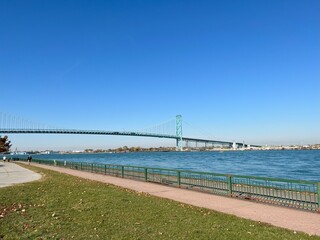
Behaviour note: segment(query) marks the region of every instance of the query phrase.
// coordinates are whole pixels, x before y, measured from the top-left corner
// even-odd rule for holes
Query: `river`
[[[163,168],[178,169],[207,172],[268,177],[302,180],[320,181],[320,150],[286,150],[282,151],[235,151],[213,152],[150,152],[128,153],[112,153],[90,154],[57,154],[35,155],[33,157],[39,159],[51,159],[67,161],[104,163],[126,165]]]

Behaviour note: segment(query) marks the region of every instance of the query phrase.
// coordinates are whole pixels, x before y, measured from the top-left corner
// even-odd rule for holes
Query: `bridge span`
[[[186,137],[182,136],[182,116],[177,114],[175,124],[175,134],[154,133],[135,131],[117,131],[95,130],[89,130],[67,129],[51,129],[31,128],[33,127],[25,128],[21,128],[9,127],[3,128],[3,126],[0,126],[0,133],[5,134],[69,134],[92,135],[113,135],[124,136],[147,137],[172,139],[176,139],[176,146],[177,150],[183,150],[183,142],[185,142],[187,147],[189,142],[200,143],[204,143],[206,147],[207,144],[216,145],[226,145],[230,147],[248,147],[249,145],[245,143],[225,141],[205,139],[198,138]],[[258,145],[250,145],[251,147],[261,147]]]
[[[184,137],[180,138],[179,136],[166,134],[157,134],[137,132],[125,131],[116,131],[94,130],[87,130],[65,129],[0,129],[0,133],[7,134],[69,134],[92,135],[112,135],[125,136],[148,137],[174,139],[177,141],[181,140],[185,142],[191,142],[209,144],[216,144],[227,145],[231,147],[235,144],[239,147],[248,147],[248,145],[243,143],[237,142],[233,142],[216,140],[202,139],[198,138]],[[252,147],[259,147],[261,146],[255,145],[249,145]]]

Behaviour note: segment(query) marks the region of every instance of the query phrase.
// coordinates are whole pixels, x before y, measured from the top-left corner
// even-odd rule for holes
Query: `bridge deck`
[[[178,140],[181,138],[175,135],[165,134],[148,133],[129,131],[116,131],[94,130],[87,130],[65,129],[0,129],[0,133],[9,134],[78,134],[101,135],[112,135],[127,136],[150,137],[161,138],[174,139]],[[189,141],[205,143],[214,144],[232,145],[234,142],[216,140],[204,139],[193,138],[187,137],[182,137],[182,141]],[[236,142],[237,146],[247,146],[247,144]],[[249,145],[255,147],[261,147],[258,145]]]

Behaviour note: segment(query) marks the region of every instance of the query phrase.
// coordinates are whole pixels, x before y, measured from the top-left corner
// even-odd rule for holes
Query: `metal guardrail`
[[[151,168],[135,166],[79,162],[72,162],[52,160],[39,160],[37,159],[32,161],[37,163],[64,167],[84,171],[97,173],[119,177],[163,184],[176,187],[188,189],[221,195],[256,201],[284,206],[317,212],[320,212],[320,182],[304,181],[270,178],[222,174],[203,172],[198,172],[183,170],[179,170],[159,168]]]

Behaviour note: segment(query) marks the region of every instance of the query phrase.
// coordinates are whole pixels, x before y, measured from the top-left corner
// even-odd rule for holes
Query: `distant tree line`
[[[124,146],[122,147],[121,147],[113,149],[105,149],[107,150],[101,149],[85,149],[84,151],[87,153],[94,153],[113,152],[118,152],[116,153],[125,152],[150,152],[169,151],[175,151],[175,147],[156,147],[144,148],[137,146],[139,147],[132,147]]]

